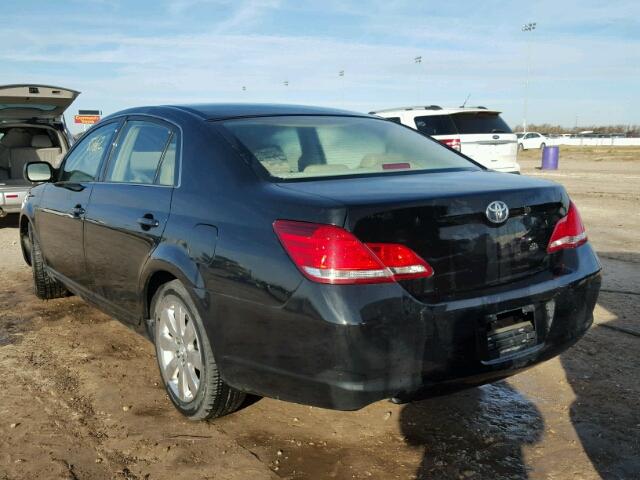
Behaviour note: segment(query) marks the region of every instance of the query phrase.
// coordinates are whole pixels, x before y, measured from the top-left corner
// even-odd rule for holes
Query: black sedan
[[[491,172],[468,158],[411,129],[377,117],[337,110],[297,106],[220,104],[134,108],[110,116],[88,131],[66,156],[58,171],[46,163],[28,163],[24,173],[35,185],[23,205],[20,228],[24,257],[33,269],[36,296],[47,299],[74,293],[149,336],[155,344],[159,368],[169,396],[180,412],[192,419],[215,418],[238,409],[247,393],[346,411],[386,398],[402,402],[498,380],[559,354],[579,339],[589,327],[600,286],[600,264],[588,241],[578,211],[561,185],[528,177]]]

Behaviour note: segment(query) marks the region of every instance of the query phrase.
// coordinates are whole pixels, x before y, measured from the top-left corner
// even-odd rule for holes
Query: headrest
[[[36,148],[49,148],[53,146],[53,145],[49,136],[47,135],[34,135],[31,140],[31,147]]]
[[[29,133],[25,130],[20,128],[11,128],[0,140],[0,142],[3,146],[11,148],[16,147],[29,147],[30,143],[30,137]]]

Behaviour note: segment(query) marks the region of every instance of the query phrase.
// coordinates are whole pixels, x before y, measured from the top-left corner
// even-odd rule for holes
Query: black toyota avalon
[[[20,232],[25,260],[32,266],[36,295],[45,300],[74,293],[147,335],[155,344],[159,369],[170,398],[180,412],[192,419],[216,418],[238,409],[247,393],[329,408],[351,410],[385,398],[403,402],[499,380],[558,354],[578,340],[590,326],[600,284],[600,264],[589,243],[577,209],[562,186],[547,181],[491,171],[422,134],[384,119],[345,111],[299,106],[219,104],[136,108],[114,114],[91,129],[75,144],[56,171],[47,162],[27,164],[24,175],[35,184],[21,211]]]

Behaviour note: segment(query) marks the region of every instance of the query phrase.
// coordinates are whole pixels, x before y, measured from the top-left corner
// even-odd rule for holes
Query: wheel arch
[[[162,285],[173,280],[181,281],[198,307],[200,298],[194,290],[203,288],[203,281],[196,263],[189,256],[185,250],[176,245],[161,244],[152,254],[145,264],[140,277],[140,302],[142,306],[143,319],[149,319],[151,302],[155,294]]]

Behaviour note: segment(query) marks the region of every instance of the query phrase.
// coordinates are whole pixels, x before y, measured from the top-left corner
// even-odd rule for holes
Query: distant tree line
[[[640,125],[612,125],[604,126],[600,125],[578,126],[569,128],[558,125],[545,123],[541,124],[529,124],[527,130],[532,131],[551,134],[576,134],[587,131],[592,131],[597,135],[602,135],[623,134],[629,137],[640,137]],[[522,126],[518,125],[514,130],[516,132],[522,132],[523,130]]]

